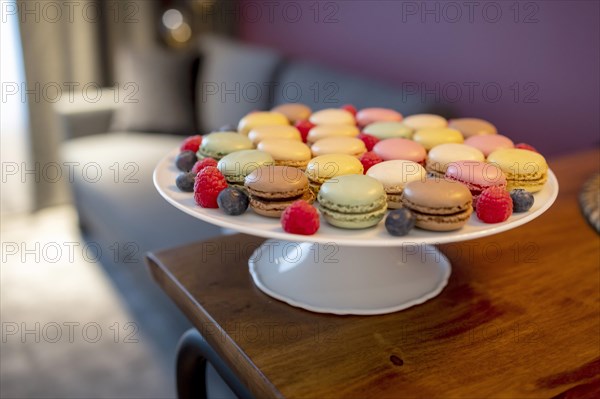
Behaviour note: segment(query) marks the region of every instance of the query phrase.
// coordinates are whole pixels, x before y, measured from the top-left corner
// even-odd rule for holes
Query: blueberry
[[[513,202],[513,212],[519,213],[520,212],[526,212],[530,210],[534,203],[534,199],[533,195],[529,192],[525,190],[521,189],[515,189],[510,192],[510,195]]]
[[[217,198],[218,207],[223,210],[226,214],[234,216],[240,215],[244,213],[247,209],[249,204],[249,199],[247,195],[239,189],[231,188],[226,188],[220,192]]]
[[[176,185],[181,191],[188,192],[193,192],[194,190],[195,174],[191,172],[186,172],[188,173],[180,173],[177,177],[176,181]]]
[[[176,167],[180,170],[184,172],[189,172],[192,168],[197,160],[196,154],[192,151],[183,151],[176,157]]]
[[[409,210],[405,208],[402,208],[391,211],[388,215],[385,221],[385,226],[387,230],[391,235],[396,236],[403,236],[407,234],[415,225],[416,219],[413,213]]]
[[[216,131],[221,132],[235,132],[237,131],[237,127],[235,125],[231,124],[227,124],[222,126]]]

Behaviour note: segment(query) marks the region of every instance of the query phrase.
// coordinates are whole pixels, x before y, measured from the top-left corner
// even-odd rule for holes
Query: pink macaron
[[[479,149],[486,157],[494,151],[499,149],[514,148],[514,144],[512,140],[506,136],[500,135],[478,135],[467,138],[464,142],[464,144]]]
[[[447,179],[459,182],[465,184],[469,189],[473,197],[473,204],[475,204],[478,197],[484,190],[490,187],[500,187],[505,189],[507,184],[506,178],[502,170],[495,165],[483,162],[475,161],[457,161],[449,164],[445,175]]]
[[[366,108],[359,111],[356,115],[356,120],[359,126],[363,127],[372,123],[377,122],[389,121],[398,122],[402,120],[403,118],[402,114],[392,109],[384,108]]]
[[[392,160],[407,160],[419,163],[423,166],[427,155],[425,148],[420,144],[411,140],[400,138],[392,138],[379,141],[373,148],[374,153],[385,161]]]

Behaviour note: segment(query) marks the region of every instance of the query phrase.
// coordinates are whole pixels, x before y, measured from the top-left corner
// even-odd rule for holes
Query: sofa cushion
[[[269,107],[272,101],[269,97],[275,70],[280,63],[281,57],[276,52],[263,48],[232,41],[221,36],[204,36],[200,41],[200,48],[205,60],[203,64],[197,84],[197,97],[199,121],[205,132],[213,131],[226,124],[235,124],[247,113],[256,109],[265,109]]]
[[[276,79],[276,87],[273,91],[275,105],[291,102],[300,102],[308,105],[315,110],[340,106],[346,104],[353,104],[359,109],[373,106],[394,108],[405,115],[422,112],[430,108],[426,104],[422,103],[413,96],[403,97],[400,89],[375,80],[337,71],[307,62],[301,62],[291,61],[279,69]]]
[[[191,135],[198,131],[194,104],[195,96],[194,85],[198,68],[198,54],[188,51],[178,52],[157,48],[146,50],[120,50],[117,55],[117,78],[119,86],[118,96],[116,100],[120,104],[114,115],[110,130],[115,131],[153,132],[184,135]]]
[[[108,237],[101,241],[110,242],[132,243],[138,247],[140,252],[167,247],[220,235],[220,229],[185,214],[166,202],[155,189],[152,178],[154,168],[158,162],[169,150],[178,147],[181,137],[156,134],[115,132],[79,138],[67,141],[62,148],[64,162],[72,162],[72,184],[82,224],[95,232]]]

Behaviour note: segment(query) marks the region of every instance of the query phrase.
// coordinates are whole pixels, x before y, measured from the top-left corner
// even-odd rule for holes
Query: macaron
[[[283,166],[263,166],[256,169],[245,178],[245,186],[249,196],[250,207],[257,214],[269,217],[280,217],[282,212],[295,201],[301,199],[310,203],[314,202],[314,194],[309,190],[307,178],[301,170],[293,167]]]
[[[387,206],[386,194],[382,184],[374,178],[363,175],[345,175],[329,180],[323,184],[318,195],[319,207],[324,218],[331,225],[346,229],[362,229],[375,226],[383,219]]]
[[[364,108],[357,112],[356,116],[355,116],[357,124],[362,127],[374,122],[383,121],[393,121],[398,122],[402,120],[403,116],[398,112],[392,109],[386,108]]]
[[[448,123],[446,119],[438,115],[430,114],[416,114],[404,118],[403,123],[414,130],[434,128],[441,128],[446,127]]]
[[[507,182],[507,190],[510,191],[514,189],[523,189],[530,192],[536,192],[542,189],[547,180],[548,166],[544,157],[540,154],[532,151],[521,149],[502,149],[492,152],[487,158],[487,162],[497,165],[503,171],[506,176]]]
[[[300,120],[307,120],[310,116],[312,112],[311,108],[305,104],[297,103],[288,103],[275,106],[270,112],[277,112],[285,115],[289,122],[293,124]]]
[[[248,134],[248,137],[254,145],[257,145],[260,141],[273,138],[293,140],[302,141],[302,139],[299,131],[296,127],[289,125],[264,125],[253,128]]]
[[[424,164],[427,154],[425,148],[420,144],[411,140],[400,138],[393,138],[391,139],[382,140],[374,145],[373,150],[379,157],[385,161],[390,160],[408,160],[422,164]]]
[[[390,138],[402,138],[411,139],[413,134],[413,130],[401,122],[390,122],[386,121],[384,122],[375,122],[368,125],[363,128],[363,133],[369,134],[374,136],[382,140]]]
[[[328,124],[340,124],[355,125],[356,123],[354,115],[350,112],[346,110],[342,109],[334,108],[329,108],[323,110],[317,111],[311,114],[309,118],[310,122],[315,125]]]
[[[223,174],[229,185],[234,186],[237,188],[243,188],[245,177],[259,167],[263,166],[274,165],[275,162],[271,155],[265,152],[257,150],[241,150],[229,154],[220,159],[217,165],[218,170]]]
[[[352,137],[327,137],[329,138],[324,138],[317,141],[311,146],[311,149],[313,156],[317,156],[329,154],[345,154],[357,157],[359,157],[367,151],[365,144],[362,140]]]
[[[441,179],[427,179],[423,181],[414,181],[407,184],[404,188],[402,200],[403,206],[413,212],[416,218],[415,226],[426,230],[437,231],[448,231],[460,229],[467,223],[473,210],[471,193],[465,185],[457,182]]]
[[[301,141],[282,139],[267,139],[260,142],[257,148],[271,155],[275,161],[275,165],[284,166],[292,166],[304,170],[312,157],[311,151],[309,147]]]
[[[514,144],[512,140],[508,137],[501,135],[496,134],[492,135],[477,135],[467,138],[464,142],[465,145],[468,145],[478,149],[487,157],[488,155],[496,150],[506,148],[514,148]]]
[[[457,161],[449,164],[445,174],[446,179],[456,181],[465,185],[470,191],[473,197],[473,208],[475,206],[477,199],[482,192],[488,188],[493,187],[499,187],[505,189],[507,184],[506,178],[502,170],[495,165],[483,162],[475,161]]]
[[[305,171],[307,177],[309,181],[309,185],[311,189],[315,194],[318,193],[321,186],[325,181],[334,177],[345,175],[359,174],[362,175],[364,170],[362,163],[357,158],[350,155],[340,154],[329,154],[313,158],[308,164]]]
[[[450,119],[448,122],[448,127],[458,130],[462,133],[465,138],[477,135],[490,135],[497,134],[497,130],[495,126],[489,122],[485,120],[477,118],[457,118],[455,119]]]
[[[238,124],[238,132],[243,135],[247,135],[252,129],[259,126],[270,125],[289,125],[289,122],[286,116],[280,113],[276,112],[260,111],[256,111],[248,114],[241,119]]]
[[[253,149],[253,144],[246,136],[233,132],[215,132],[204,136],[197,154],[199,159],[210,157],[218,160],[230,153],[242,150]]]
[[[449,128],[428,128],[426,129],[417,130],[412,137],[413,140],[423,145],[428,150],[438,145],[448,143],[462,143],[464,139],[461,133],[457,130]]]
[[[462,161],[475,161],[484,162],[485,158],[482,152],[477,149],[463,144],[450,143],[439,145],[431,149],[427,155],[426,170],[431,173],[438,176],[444,176],[448,166],[451,162]]]
[[[353,125],[336,124],[334,125],[330,124],[328,125],[318,125],[310,129],[308,133],[307,139],[307,143],[311,144],[321,139],[331,137],[357,137],[360,132],[358,128]]]
[[[374,165],[367,171],[366,175],[374,178],[383,184],[387,197],[387,205],[389,209],[397,209],[402,207],[402,201],[401,199],[404,186],[411,181],[425,180],[427,176],[426,170],[419,164],[413,161],[401,160],[390,160]]]

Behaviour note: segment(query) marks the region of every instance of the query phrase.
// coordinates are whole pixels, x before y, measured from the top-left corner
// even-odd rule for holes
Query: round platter
[[[257,215],[250,210],[240,216],[228,216],[218,209],[205,209],[196,205],[192,193],[181,192],[174,183],[179,172],[173,164],[179,149],[175,149],[159,162],[154,172],[154,184],[161,195],[175,207],[192,216],[216,225],[252,235],[290,241],[326,244],[334,243],[339,246],[384,247],[408,246],[418,244],[438,244],[470,240],[503,232],[520,226],[538,217],[548,209],[556,199],[558,192],[558,182],[552,171],[548,171],[548,181],[541,192],[534,194],[535,202],[530,212],[513,214],[506,222],[495,224],[486,224],[478,220],[474,213],[466,226],[459,230],[451,232],[432,232],[418,229],[414,229],[405,237],[393,237],[386,232],[383,220],[374,228],[359,230],[346,230],[329,226],[322,218],[320,230],[312,236],[295,235],[284,232],[278,218],[269,218]]]
[[[558,183],[554,174],[549,170],[548,181],[543,190],[535,194],[535,203],[529,212],[513,215],[505,222],[497,224],[482,224],[474,214],[464,228],[453,232],[429,232],[415,228],[405,237],[393,237],[387,233],[383,221],[373,228],[361,230],[346,230],[333,227],[322,220],[320,230],[313,236],[292,235],[283,231],[278,219],[256,215],[250,210],[240,216],[228,216],[218,209],[205,209],[196,205],[191,193],[181,192],[174,184],[179,172],[173,164],[179,150],[175,149],[159,162],[154,172],[154,184],[161,195],[175,207],[192,216],[218,226],[269,239],[254,251],[249,260],[249,271],[257,287],[268,295],[293,306],[316,312],[344,315],[376,315],[399,311],[424,302],[438,295],[447,284],[451,271],[451,265],[447,258],[436,248],[435,244],[463,241],[495,234],[520,226],[538,217],[552,205],[558,194]]]

